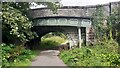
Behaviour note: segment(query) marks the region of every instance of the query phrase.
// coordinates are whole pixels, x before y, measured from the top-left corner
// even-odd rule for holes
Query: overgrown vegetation
[[[120,54],[118,54],[117,47],[118,49],[118,44],[114,41],[107,41],[106,43],[104,42],[98,42],[96,45],[92,46],[88,46],[80,48],[78,48],[71,50],[61,52],[60,57],[67,65],[72,66],[117,66],[119,65],[120,67]]]
[[[105,21],[105,17],[104,12],[102,6],[98,6],[100,7],[97,7],[95,13],[93,13],[92,18],[93,16],[92,24],[94,29],[95,35],[97,37],[94,37],[98,40],[99,40],[103,37],[105,33],[107,28],[106,29],[106,24],[105,22],[105,26],[103,22]]]
[[[2,49],[2,51],[0,51],[0,55],[2,55],[2,58],[1,57],[0,59],[2,59],[2,66],[4,68],[6,66],[28,66],[30,64],[30,60],[35,57],[36,53],[36,51],[32,51],[28,49],[26,49],[24,45],[27,41],[31,41],[30,40],[35,38],[38,37],[36,33],[32,31],[31,32],[32,25],[32,21],[27,16],[26,12],[30,9],[30,4],[32,3],[26,2],[4,2],[0,4],[1,6],[2,4],[2,15],[0,15],[2,19],[2,40],[3,44],[0,44],[0,49]],[[50,6],[48,7],[52,9],[50,10],[56,10],[52,12],[56,13],[57,9],[58,9],[59,5],[57,5],[54,3],[48,2],[42,3],[44,5]]]
[[[120,49],[120,33],[119,29],[120,31],[119,25],[120,27],[120,22],[119,15],[117,7],[112,12],[109,17],[105,17],[104,14],[104,12],[102,6],[101,6],[97,7],[95,14],[94,12],[93,14],[93,19],[92,23],[93,22],[92,26],[94,27],[95,37],[96,35],[95,40],[96,40],[92,46],[85,46],[81,48],[78,48],[71,50],[61,52],[60,57],[67,65],[72,66],[115,66],[120,67],[120,53],[119,55],[120,51],[117,49]]]
[[[54,36],[58,36],[62,38],[67,39],[67,38],[63,33],[59,32],[51,32],[47,34],[42,37],[42,39],[47,38],[53,37]]]
[[[29,40],[34,38],[38,36],[33,32],[31,31],[32,23],[26,15],[26,14],[16,7],[15,7],[14,3],[15,5],[16,3],[9,2],[5,2],[3,3],[2,4],[2,40],[3,44],[0,45],[2,50],[2,67],[4,68],[6,66],[26,66],[30,65],[30,61],[34,56],[35,58],[35,53],[33,51],[26,49],[25,50],[24,44],[27,42],[25,41],[29,41]],[[20,6],[19,4],[18,6]],[[25,9],[24,10],[25,12]]]
[[[19,12],[21,11],[14,8],[8,4],[7,3],[3,3],[2,10],[3,11],[2,14],[3,21],[2,24],[3,22],[2,27],[3,25],[2,29],[3,37],[3,42],[8,43],[12,43],[18,45],[23,45],[26,41],[30,41],[29,40],[34,38],[36,35],[35,33],[31,31],[32,23],[27,17],[22,15],[22,12]]]
[[[98,41],[103,40],[103,41],[108,40],[114,40],[118,43],[120,43],[119,41],[120,41],[119,37],[120,39],[120,30],[119,32],[120,28],[119,30],[120,23],[119,14],[119,9],[118,8],[120,7],[114,7],[116,8],[112,9],[112,11],[108,17],[104,15],[103,7],[101,6],[97,7],[95,14],[94,12],[93,14],[93,25],[96,37],[97,42]]]
[[[2,50],[2,67],[9,66],[26,66],[30,65],[30,61],[38,54],[34,51],[30,51],[32,50],[25,49],[25,47],[21,46],[16,46],[12,44],[4,44],[4,43],[0,45]],[[27,63],[24,63],[25,62]]]
[[[43,49],[49,49],[54,48],[59,45],[65,42],[67,40],[63,38],[62,38],[59,36],[53,36],[45,38],[43,37],[41,41],[41,45],[40,48]]]

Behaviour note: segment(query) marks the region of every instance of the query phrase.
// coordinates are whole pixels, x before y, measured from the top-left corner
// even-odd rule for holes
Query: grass
[[[18,62],[14,63],[11,63],[11,66],[30,66],[31,65],[31,61],[29,60],[25,60],[23,61]]]
[[[65,39],[58,36],[52,36],[54,37],[46,38],[42,39],[41,46],[42,44],[41,49],[46,48],[51,48],[61,44],[62,42],[63,44],[66,40]],[[25,68],[27,68],[27,66],[30,66],[33,59],[34,61],[35,57],[39,55],[40,51],[41,50],[36,50],[32,51],[34,53],[34,55],[31,55],[31,60],[26,60],[15,63],[11,63],[11,67],[12,65],[16,67],[13,68],[18,68],[18,66],[25,66]]]
[[[38,56],[40,52],[40,50],[33,50],[35,51],[31,50],[33,51],[23,48],[25,47],[19,46],[14,46],[13,44],[7,45],[8,44],[4,44],[2,45],[4,53],[2,56],[4,56],[4,58],[1,59],[4,61],[3,67],[5,68],[5,66],[10,66],[11,68],[15,67],[13,68],[19,68],[20,67],[21,68],[21,66],[27,68],[27,66],[30,66],[32,61],[37,57],[35,56]],[[65,42],[65,39],[58,36],[54,36],[49,38],[43,38],[42,40],[42,44],[41,42],[42,46],[39,47],[43,48],[52,48],[58,45],[60,45],[60,44]],[[9,54],[11,54],[12,58],[13,56],[14,58],[13,57],[11,62],[9,59],[11,58],[9,58]],[[18,52],[19,55],[17,55]],[[5,61],[4,59],[5,58]]]
[[[117,51],[118,47],[118,46],[116,42],[114,41],[109,41],[105,42],[104,43],[102,42],[98,43],[93,46],[85,46],[81,48],[76,48],[72,50],[64,51],[61,52],[59,56],[64,62],[66,64],[69,66],[119,66],[120,64],[120,53],[119,55]]]
[[[11,53],[13,53],[12,55],[14,56],[14,53],[13,52],[15,52],[15,54],[19,53],[18,50],[23,52],[22,54],[20,53],[20,55],[16,56],[16,58],[14,58],[12,62],[7,62],[8,64],[7,66],[15,66],[16,68],[19,66],[30,66],[32,61],[36,58],[36,56],[38,56],[40,52],[40,50],[35,50],[33,51],[33,50],[31,51],[31,50],[26,50],[26,49],[24,49],[24,47],[17,47],[13,45],[12,46],[16,47],[14,49],[8,45],[4,45],[5,46],[4,49],[5,49],[5,54],[10,54],[10,52],[9,51],[7,51],[8,47],[10,51],[13,51],[13,52],[11,52]],[[44,38],[42,39],[42,43],[41,44],[42,44],[42,46],[40,46],[41,49],[45,49],[45,48],[52,48],[54,47],[61,44],[60,44],[65,42],[65,39],[58,36],[54,36],[49,38]],[[4,61],[4,63],[6,65],[6,62]],[[7,56],[6,56],[6,60],[7,60]],[[6,53],[6,51],[8,52]],[[23,50],[22,50],[23,49]],[[17,67],[16,67],[17,66]]]
[[[59,36],[51,36],[53,37],[46,38],[42,38],[41,43],[40,49],[50,49],[55,47],[65,42],[67,40],[63,38],[62,38]]]
[[[10,66],[5,67],[8,68],[28,68],[28,66],[31,66],[32,60],[33,60],[39,55],[40,51],[41,50],[35,50],[31,52],[35,53],[34,54],[29,56],[31,56],[31,59],[22,60],[18,62],[12,62],[11,61]]]

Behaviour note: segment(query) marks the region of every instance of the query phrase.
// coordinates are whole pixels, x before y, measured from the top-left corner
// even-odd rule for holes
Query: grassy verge
[[[30,66],[31,62],[31,60],[35,58],[39,53],[39,51],[34,51],[27,49],[24,48],[24,46],[16,46],[12,44],[1,44],[2,50],[2,67],[5,68],[7,65],[7,67],[10,66],[15,66],[13,67],[18,66]]]
[[[19,62],[15,63],[17,62],[11,64],[11,66],[30,66],[32,61],[33,60],[39,55],[40,51],[41,50],[32,50],[33,54],[28,56],[30,56],[30,58],[29,59],[23,60]]]
[[[96,44],[97,45],[91,46],[87,46],[80,48],[76,48],[72,50],[64,51],[63,50],[60,54],[60,57],[64,62],[66,64],[69,66],[119,66],[120,64],[120,54],[117,53],[118,46],[117,43],[116,43],[113,41],[109,41],[107,42],[103,42],[105,43],[101,42]]]

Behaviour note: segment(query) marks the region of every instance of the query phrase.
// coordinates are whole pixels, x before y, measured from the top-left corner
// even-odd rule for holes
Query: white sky
[[[91,5],[104,4],[111,2],[115,2],[120,1],[120,0],[61,0],[60,3],[64,6],[82,6]],[[39,5],[38,7],[38,4],[35,8],[35,6],[33,7],[32,5],[31,9],[37,8],[46,7],[43,5]],[[33,4],[34,4],[34,3],[33,2]]]
[[[61,0],[61,3],[65,6],[81,6],[90,5],[103,4],[107,3],[112,2],[120,1],[120,0]]]

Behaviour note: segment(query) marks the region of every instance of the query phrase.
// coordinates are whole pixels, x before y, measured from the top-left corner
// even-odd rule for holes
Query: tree
[[[11,6],[16,9],[17,9],[22,12],[23,15],[26,16],[27,12],[30,8],[31,3],[27,2],[9,2],[11,3],[7,2],[9,3],[5,3]],[[59,1],[57,5],[55,2],[37,2],[35,3],[39,5],[42,4],[46,6],[48,6],[46,7],[50,9],[54,12],[52,13],[56,13],[58,8],[60,7]]]
[[[12,43],[10,42],[17,44],[15,43],[20,43],[18,44],[23,43],[24,43],[30,39],[34,38],[36,35],[35,33],[31,31],[31,27],[32,27],[31,23],[32,23],[28,18],[22,15],[22,12],[10,6],[9,4],[3,3],[2,10],[3,12],[2,13],[3,23],[2,21],[3,25],[2,23],[3,27],[2,29],[3,37],[3,42],[5,42]]]

